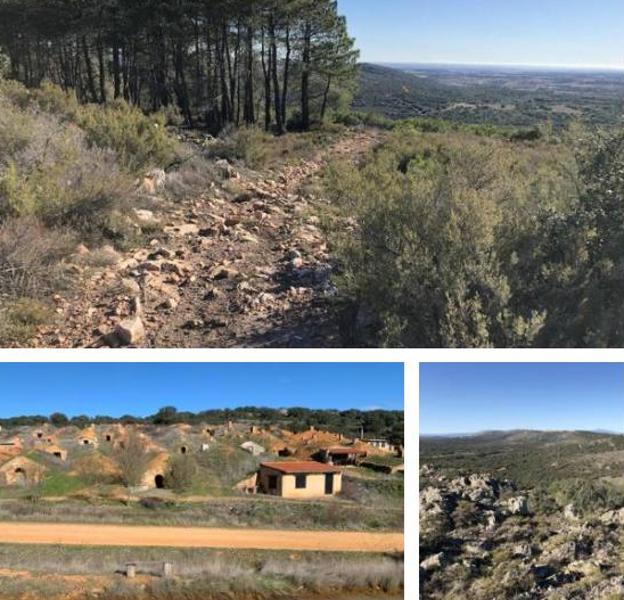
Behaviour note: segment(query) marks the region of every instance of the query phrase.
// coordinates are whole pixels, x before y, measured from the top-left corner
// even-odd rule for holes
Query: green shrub
[[[462,132],[424,134],[410,127],[401,127],[390,135],[386,144],[372,153],[365,165],[331,164],[325,178],[327,192],[342,216],[330,230],[344,267],[338,285],[352,301],[344,328],[347,343],[416,347],[459,347],[524,346],[535,344],[548,316],[547,307],[537,302],[517,302],[516,291],[526,292],[526,280],[522,282],[513,254],[528,235],[541,235],[532,230],[542,222],[537,217],[538,211],[568,209],[575,192],[575,182],[568,176],[570,158],[564,149],[522,147],[494,138]],[[344,217],[351,221],[352,228],[344,228]]]
[[[26,122],[34,117],[40,120],[47,117],[53,124],[55,120],[67,128],[69,123],[83,131],[88,145],[113,152],[120,166],[128,172],[135,173],[150,167],[165,166],[173,160],[178,150],[177,141],[168,133],[166,126],[169,120],[175,120],[175,114],[162,112],[149,115],[119,99],[105,105],[79,104],[73,92],[66,92],[56,85],[45,82],[38,88],[28,89],[19,83],[2,81],[0,85],[0,102],[4,100],[5,119],[0,116],[0,142],[4,142],[2,130],[12,123],[11,131],[29,131]],[[49,140],[53,141],[54,137],[49,131]]]
[[[334,114],[334,122],[349,127],[362,126],[366,126],[390,130],[394,128],[398,122],[388,118],[378,113],[370,112],[347,111],[345,112],[338,112]]]
[[[63,473],[53,473],[44,479],[40,487],[41,496],[60,497],[66,496],[86,487],[86,483],[78,477]]]
[[[129,172],[137,172],[153,166],[165,166],[172,162],[177,150],[177,144],[166,130],[167,116],[163,113],[158,113],[148,116],[138,109],[120,100],[105,106],[87,105],[81,107],[75,121],[85,132],[87,142],[100,148],[113,150],[121,167]]]
[[[47,305],[37,300],[30,298],[20,298],[6,304],[0,312],[0,344],[5,346],[10,343],[22,343],[28,340],[34,334],[36,327],[44,324],[50,321],[53,313]]]
[[[165,478],[165,487],[180,493],[181,492],[189,491],[193,487],[198,471],[198,467],[194,457],[187,455],[179,455],[171,458],[168,465],[168,469]]]
[[[553,482],[549,487],[548,491],[560,507],[572,503],[575,509],[585,515],[589,515],[598,511],[602,511],[618,509],[624,506],[624,493],[608,483],[595,481],[589,481],[585,479],[570,479],[561,481]]]

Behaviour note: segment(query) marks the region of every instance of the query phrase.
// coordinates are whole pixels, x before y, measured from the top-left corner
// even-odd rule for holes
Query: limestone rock
[[[420,568],[425,571],[432,571],[440,569],[443,565],[444,561],[444,554],[440,552],[431,556],[424,560],[420,564]]]
[[[145,329],[142,320],[138,317],[131,318],[121,321],[116,327],[114,333],[123,345],[137,345],[145,339]]]
[[[510,498],[507,502],[507,507],[511,515],[519,515],[524,516],[528,515],[528,502],[526,496],[516,496],[518,497]]]

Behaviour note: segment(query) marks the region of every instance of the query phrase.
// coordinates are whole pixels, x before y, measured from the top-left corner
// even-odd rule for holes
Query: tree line
[[[258,124],[283,134],[289,126],[306,130],[316,121],[322,121],[330,108],[338,106],[354,83],[358,54],[348,34],[346,20],[339,15],[336,0],[0,0],[0,44],[9,59],[8,76],[32,87],[47,79],[75,93],[81,102],[102,103],[119,98],[148,111],[177,108],[189,126],[201,124],[216,132],[227,125]]]
[[[265,425],[277,425],[296,432],[307,430],[311,427],[340,433],[357,438],[363,434],[367,437],[386,437],[395,443],[403,443],[404,411],[375,410],[367,411],[351,409],[343,411],[333,410],[319,410],[300,407],[281,409],[258,407],[240,407],[232,409],[215,409],[197,412],[180,411],[172,406],[162,408],[153,415],[142,417],[125,415],[118,418],[102,415],[96,416],[78,415],[69,417],[63,413],[56,412],[48,416],[38,415],[26,415],[0,419],[0,426],[8,429],[16,427],[50,424],[56,427],[74,426],[82,429],[93,424],[98,425],[122,423],[122,424],[173,425],[182,423],[196,425],[204,423],[215,424],[224,424],[230,421],[236,422],[247,421],[251,423]]]

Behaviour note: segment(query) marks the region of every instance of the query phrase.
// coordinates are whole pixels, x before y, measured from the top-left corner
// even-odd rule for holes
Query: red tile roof
[[[261,463],[261,467],[265,467],[274,470],[287,474],[337,473],[341,472],[340,470],[332,466],[314,461],[280,461],[276,462],[265,462]]]

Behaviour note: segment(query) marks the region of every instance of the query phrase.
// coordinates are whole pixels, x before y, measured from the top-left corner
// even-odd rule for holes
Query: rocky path
[[[78,298],[57,297],[58,324],[42,330],[33,342],[35,346],[77,347],[126,346],[161,347],[340,347],[342,343],[337,320],[330,309],[331,299],[336,292],[331,283],[332,259],[320,227],[319,208],[324,201],[307,192],[325,164],[338,158],[356,161],[380,141],[381,133],[369,130],[350,132],[330,147],[308,160],[270,172],[242,175],[227,164],[221,167],[241,191],[233,197],[215,186],[197,198],[181,201],[166,216],[164,231],[146,247],[120,257],[114,265],[100,270],[86,282]]]
[[[53,544],[94,546],[216,548],[346,552],[373,552],[378,553],[403,551],[404,542],[403,533],[373,533],[334,531],[313,532],[309,531],[279,530],[195,528],[77,524],[16,523],[0,523],[0,543],[21,544]]]

